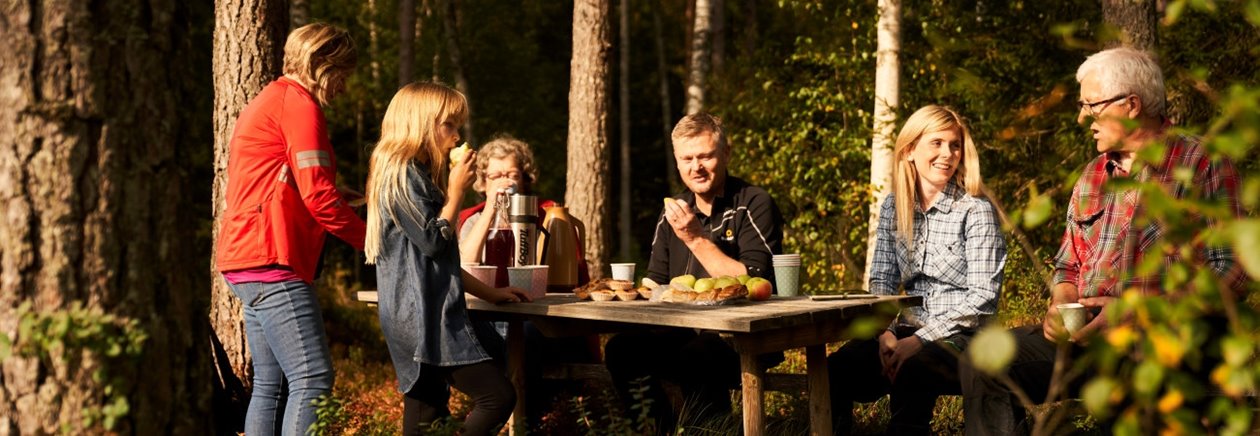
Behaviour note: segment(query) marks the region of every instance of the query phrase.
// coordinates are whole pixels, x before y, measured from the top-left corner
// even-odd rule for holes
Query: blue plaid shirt
[[[915,334],[925,342],[942,339],[965,330],[976,329],[996,311],[1006,257],[1006,245],[999,226],[995,209],[985,198],[972,197],[951,182],[925,211],[916,210],[914,217],[914,243],[911,249],[897,236],[894,195],[887,195],[881,208],[869,285],[871,293],[883,295],[897,295],[903,285],[907,295],[923,297],[923,305],[902,313],[899,323],[919,327]]]

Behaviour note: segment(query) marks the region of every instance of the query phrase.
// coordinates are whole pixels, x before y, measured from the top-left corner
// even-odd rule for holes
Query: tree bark
[[[661,15],[659,8],[653,8],[652,12],[654,37],[657,54],[657,70],[659,78],[659,87],[662,116],[663,139],[667,166],[665,174],[671,194],[679,191],[683,188],[677,175],[676,161],[673,156],[673,150],[671,137],[673,121],[671,98],[669,90],[669,74],[666,49],[665,48]]]
[[[1120,45],[1124,45],[1143,50],[1154,50],[1157,43],[1157,31],[1158,17],[1156,0],[1102,0],[1101,4],[1104,21],[1119,30],[1122,34],[1120,40],[1111,41],[1106,44],[1108,48]]]
[[[609,8],[609,0],[574,0],[573,37],[569,102],[569,122],[567,148],[566,202],[574,216],[586,223],[585,255],[592,279],[602,277],[609,238],[606,218],[608,214],[608,145],[607,130],[608,94]]]
[[[468,98],[468,118],[464,126],[464,140],[471,144],[478,144],[474,135],[474,108],[468,82],[462,62],[461,49],[458,39],[459,28],[457,19],[459,11],[457,2],[452,0],[443,0],[443,26],[448,53],[456,83],[456,88]]]
[[[870,214],[866,262],[862,285],[864,289],[868,287],[871,261],[873,256],[881,203],[890,190],[893,165],[893,144],[896,120],[896,113],[899,103],[900,0],[879,0],[878,5],[876,75],[873,135],[872,143],[870,185],[874,196],[869,207]]]
[[[631,171],[630,104],[630,92],[629,77],[631,73],[630,68],[630,57],[629,0],[619,0],[619,83],[620,155],[619,216],[619,239],[618,243],[620,259],[624,261],[631,260],[631,199],[630,188],[632,177]]]
[[[705,81],[710,69],[711,55],[710,42],[712,27],[711,17],[712,7],[710,0],[696,0],[691,46],[688,80],[686,96],[686,114],[690,115],[704,110],[706,87]]]
[[[128,407],[108,432],[115,434],[198,434],[209,428],[210,365],[206,355],[208,330],[203,317],[208,303],[196,244],[188,243],[197,219],[192,212],[200,200],[182,194],[193,164],[184,141],[205,125],[196,119],[194,80],[183,67],[197,61],[190,36],[196,15],[199,6],[172,0],[94,3],[90,9],[80,2],[49,0],[38,2],[4,2],[0,26],[0,190],[0,335],[17,344],[12,354],[0,364],[0,434],[105,433],[100,419],[87,426],[82,419],[102,411],[107,401],[125,401]],[[19,306],[27,304],[38,317],[65,317],[75,305],[133,322],[147,337],[138,353],[111,357],[99,345],[120,338],[99,336],[99,332],[72,327],[58,336],[56,326],[19,329]],[[32,335],[38,331],[65,339],[43,344]],[[86,325],[114,325],[97,316]],[[19,352],[28,345],[47,354]]]
[[[415,58],[413,44],[418,37],[419,30],[417,21],[415,0],[399,0],[399,57],[398,84],[400,89],[414,80],[414,64]]]
[[[213,194],[213,234],[216,245],[220,217],[226,205],[227,163],[230,139],[238,114],[262,88],[280,75],[282,70],[283,50],[289,20],[285,0],[216,0],[213,60],[214,96],[214,164],[215,174]],[[252,381],[252,359],[247,348],[241,303],[226,286],[211,260],[211,301],[209,317],[214,334],[211,339],[217,377],[215,421],[238,429],[242,423]]]

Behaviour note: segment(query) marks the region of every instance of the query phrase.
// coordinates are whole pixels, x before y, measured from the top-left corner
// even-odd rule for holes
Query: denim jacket
[[[412,216],[403,205],[381,205],[382,221],[381,247],[377,262],[377,274],[379,298],[379,317],[402,392],[409,392],[420,376],[421,364],[440,366],[459,366],[490,360],[493,352],[503,349],[503,341],[489,322],[470,320],[466,306],[460,267],[457,239],[449,222],[439,216],[446,194],[430,179],[428,169],[413,162],[407,170],[407,198],[419,211],[419,216]]]

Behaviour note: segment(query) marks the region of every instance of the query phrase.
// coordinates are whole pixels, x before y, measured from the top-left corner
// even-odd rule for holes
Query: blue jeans
[[[245,423],[245,434],[251,436],[274,435],[303,435],[316,420],[314,400],[332,391],[334,375],[321,313],[312,286],[300,281],[274,283],[242,283],[229,286],[243,304],[248,344],[253,356],[254,383]],[[285,381],[288,389],[286,402],[281,406]]]

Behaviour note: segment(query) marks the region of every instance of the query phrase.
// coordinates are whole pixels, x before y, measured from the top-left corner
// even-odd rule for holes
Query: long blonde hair
[[[912,162],[907,159],[920,139],[926,134],[955,129],[960,131],[963,141],[963,154],[960,160],[960,164],[953,177],[953,181],[962,187],[970,195],[976,197],[982,196],[982,181],[977,150],[964,119],[950,108],[936,105],[928,105],[918,110],[907,119],[896,140],[894,151],[894,160],[893,189],[895,201],[895,218],[898,234],[908,248],[913,247],[914,235],[913,221],[916,205],[919,201],[919,175]]]
[[[374,264],[380,251],[383,226],[382,205],[388,206],[389,219],[397,221],[398,209],[417,221],[422,221],[418,207],[407,199],[408,182],[407,177],[408,166],[414,164],[427,166],[433,183],[445,190],[448,154],[441,150],[436,138],[437,127],[444,122],[452,123],[456,129],[467,121],[467,100],[461,93],[443,85],[431,83],[411,83],[399,90],[392,99],[383,118],[380,138],[371,155],[367,186],[367,229],[365,255],[367,263]]]
[[[321,105],[327,105],[339,85],[344,87],[344,80],[353,70],[357,61],[357,55],[350,34],[344,29],[324,23],[312,23],[294,30],[289,34],[284,47],[284,57],[283,74],[296,76]]]

